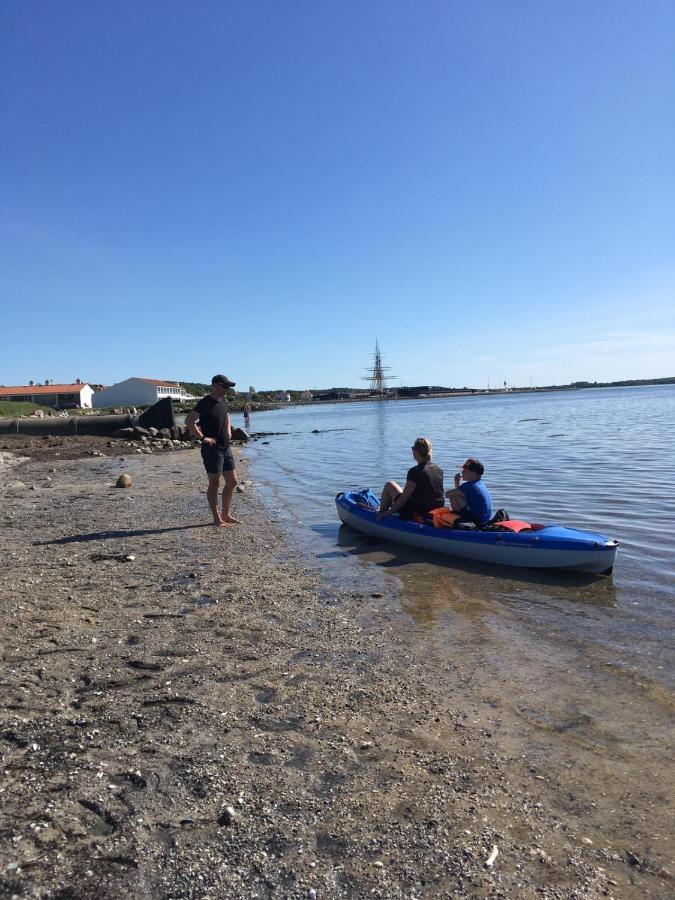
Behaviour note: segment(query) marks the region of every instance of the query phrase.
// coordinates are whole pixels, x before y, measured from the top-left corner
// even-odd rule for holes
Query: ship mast
[[[390,371],[390,367],[383,365],[381,352],[379,347],[379,343],[376,339],[375,350],[373,357],[373,365],[366,370],[369,374],[362,379],[369,381],[373,392],[378,395],[386,395],[388,388],[387,381],[394,379],[396,377],[385,374],[386,372]]]

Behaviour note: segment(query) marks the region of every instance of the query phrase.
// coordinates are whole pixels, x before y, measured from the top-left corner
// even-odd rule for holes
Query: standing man
[[[237,480],[234,458],[230,444],[231,438],[231,427],[228,404],[225,398],[227,389],[236,385],[225,376],[219,373],[212,378],[211,392],[200,400],[186,418],[186,426],[195,437],[201,441],[201,454],[208,478],[207,498],[214,520],[214,525],[221,527],[231,524],[238,524],[240,521],[230,515],[230,505]],[[218,490],[222,473],[225,482],[222,494],[222,515],[218,509]]]

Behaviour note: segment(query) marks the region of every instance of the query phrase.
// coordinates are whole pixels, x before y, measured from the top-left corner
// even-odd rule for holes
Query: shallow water
[[[673,684],[673,602],[675,587],[675,385],[646,387],[306,406],[253,414],[250,427],[253,432],[278,432],[252,444],[247,452],[264,495],[276,506],[294,541],[331,581],[375,593],[395,585],[401,628],[448,630],[451,639],[453,614],[491,617],[493,628],[516,626],[525,632],[541,628],[580,643],[590,652],[636,674]],[[600,531],[620,540],[620,549],[612,578],[494,567],[443,558],[366,538],[340,525],[334,507],[334,494],[351,487],[371,487],[378,493],[388,477],[403,483],[407,469],[414,464],[409,447],[419,434],[433,440],[435,461],[444,468],[448,487],[459,464],[470,454],[481,459],[486,467],[485,479],[496,505],[505,507],[511,516],[542,522],[553,521]]]

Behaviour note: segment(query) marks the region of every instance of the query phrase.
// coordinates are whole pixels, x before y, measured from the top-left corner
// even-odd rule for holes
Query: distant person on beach
[[[231,425],[228,406],[225,396],[228,389],[236,384],[223,375],[219,374],[212,377],[211,392],[200,400],[186,418],[186,426],[195,437],[202,442],[201,453],[208,480],[207,498],[216,527],[240,523],[229,513],[234,490],[237,483],[234,458],[230,444],[231,438]],[[222,494],[222,513],[218,508],[218,495],[221,473],[224,479],[224,486]]]
[[[251,406],[247,402],[244,406],[244,419],[246,427],[250,426],[250,422]]]
[[[419,437],[415,441],[411,451],[417,464],[408,471],[405,484],[402,489],[395,481],[388,481],[383,488],[378,515],[378,519],[397,513],[404,519],[412,519],[416,514],[423,515],[444,505],[443,484],[443,470],[432,461],[432,443],[427,438]]]
[[[453,512],[459,513],[462,519],[470,521],[479,526],[487,524],[493,517],[493,511],[492,500],[489,492],[481,480],[485,470],[483,464],[475,458],[468,458],[461,468],[461,473],[456,473],[454,477],[455,488],[447,491],[445,495],[449,500]]]

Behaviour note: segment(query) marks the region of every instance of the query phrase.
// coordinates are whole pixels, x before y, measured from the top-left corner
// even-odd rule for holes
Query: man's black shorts
[[[231,448],[222,449],[215,446],[211,446],[202,444],[201,449],[201,453],[205,469],[208,474],[221,474],[224,472],[235,470],[235,462]]]

